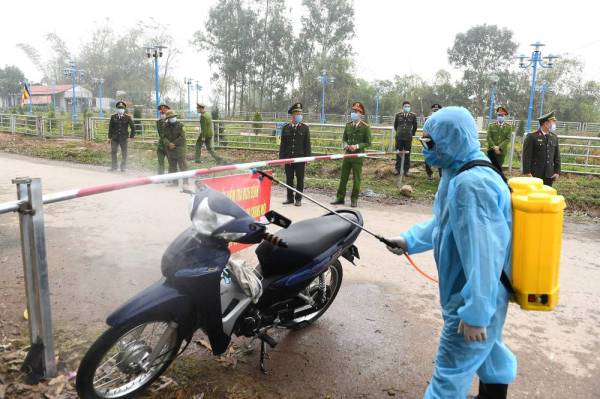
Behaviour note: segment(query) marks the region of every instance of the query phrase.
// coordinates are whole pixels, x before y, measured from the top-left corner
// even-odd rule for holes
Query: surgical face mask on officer
[[[172,117],[168,119],[168,122],[172,124],[175,124],[173,123],[177,122],[177,117]]]
[[[503,124],[505,120],[505,116],[503,115],[497,115],[497,119],[498,123]]]
[[[122,108],[118,108],[117,111],[117,112],[119,115],[123,115],[125,111],[126,110]]]
[[[356,122],[356,121],[360,120],[360,114],[356,112],[351,112],[350,116],[352,121]]]
[[[409,106],[404,106],[403,109],[404,112],[407,113],[411,111],[411,107]]]
[[[164,113],[160,113],[159,116],[161,120],[164,120],[165,118],[165,114]]]
[[[301,114],[297,114],[293,116],[295,123],[301,123],[303,120],[303,115]]]
[[[550,126],[549,131],[553,133],[555,132],[557,127],[556,124],[557,123],[552,123]]]

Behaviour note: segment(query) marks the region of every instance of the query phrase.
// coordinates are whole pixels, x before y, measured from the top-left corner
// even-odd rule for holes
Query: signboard
[[[226,176],[206,179],[202,179],[201,182],[212,188],[221,192],[244,209],[249,214],[257,220],[268,211],[270,210],[270,203],[272,180],[263,178],[258,174],[247,173],[245,174]],[[251,245],[248,244],[230,243],[230,249],[232,253],[237,252]],[[273,171],[267,171],[270,175]]]

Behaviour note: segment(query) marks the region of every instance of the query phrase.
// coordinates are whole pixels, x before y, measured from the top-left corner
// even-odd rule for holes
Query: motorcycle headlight
[[[220,227],[233,220],[233,216],[221,214],[212,210],[209,205],[208,198],[204,198],[198,206],[191,218],[193,227],[198,233],[209,236]]]

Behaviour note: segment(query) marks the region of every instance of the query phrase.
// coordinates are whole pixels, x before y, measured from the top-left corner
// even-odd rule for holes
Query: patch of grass
[[[427,204],[433,201],[439,180],[436,172],[433,181],[428,181],[422,164],[416,164],[411,170],[409,176],[402,179],[402,185],[408,184],[415,190],[409,199],[400,193],[399,178],[393,175],[393,159],[365,159],[363,169],[363,178],[362,191],[372,190],[375,194],[373,201],[397,203],[413,202]],[[110,165],[110,145],[105,142],[93,142],[77,140],[57,140],[6,134],[0,134],[0,151],[57,160],[96,165]],[[565,196],[568,212],[584,213],[590,216],[600,217],[600,176],[564,174],[554,186],[561,195]],[[318,161],[307,164],[306,173],[306,187],[310,190],[321,190],[332,196],[337,191],[342,161]],[[155,173],[157,166],[155,144],[130,140],[129,147],[128,166],[132,169],[144,171],[150,174]],[[231,163],[241,163],[276,158],[276,153],[269,151],[238,150],[225,148],[217,150],[219,154]],[[188,146],[188,168],[204,168],[215,166],[214,160],[204,150],[201,164],[193,163],[193,146]],[[282,168],[274,168],[280,178],[284,176]],[[348,192],[353,182],[349,181]]]

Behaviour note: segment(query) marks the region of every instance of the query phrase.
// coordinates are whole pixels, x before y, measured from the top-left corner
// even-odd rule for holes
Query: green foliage
[[[520,120],[516,131],[516,135],[519,137],[523,137],[525,132],[525,123],[527,123],[523,120]]]
[[[255,134],[257,134],[261,133],[261,130],[263,126],[263,124],[259,123],[255,123],[257,124],[253,124],[253,130]],[[262,122],[262,114],[261,116],[260,112],[255,112],[255,113],[252,119],[255,122]]]

